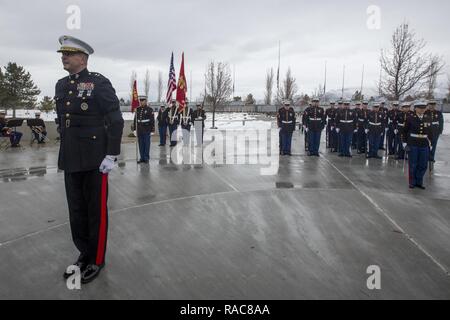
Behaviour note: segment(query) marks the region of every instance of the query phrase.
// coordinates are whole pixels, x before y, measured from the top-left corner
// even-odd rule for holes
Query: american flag
[[[172,94],[176,89],[177,85],[176,84],[176,79],[175,75],[174,62],[173,64],[174,59],[173,52],[172,52],[170,68],[168,84],[168,89],[166,97],[166,100],[167,104],[170,104],[172,99]]]

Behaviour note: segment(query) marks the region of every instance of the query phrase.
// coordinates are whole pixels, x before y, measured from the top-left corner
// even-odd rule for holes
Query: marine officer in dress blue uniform
[[[423,178],[427,170],[432,138],[431,119],[429,115],[425,114],[427,105],[427,101],[419,100],[414,103],[415,112],[407,118],[402,137],[403,148],[408,149],[409,169],[409,188],[414,189],[414,188],[425,189],[423,185]]]
[[[319,157],[319,153],[321,134],[324,128],[326,123],[326,119],[325,110],[321,107],[319,105],[320,100],[317,98],[312,98],[312,106],[307,108],[304,113],[302,120],[304,128],[304,130],[307,134],[308,138],[308,146],[309,156],[315,156]]]
[[[380,109],[380,102],[374,102],[372,106],[372,111],[368,114],[366,134],[368,135],[369,144],[369,148],[367,158],[383,159],[378,154],[379,146],[382,140],[382,135],[384,134],[386,125],[386,113]]]
[[[398,147],[397,152],[397,160],[404,160],[405,152],[403,145],[401,141],[401,136],[403,133],[407,118],[411,115],[411,103],[406,101],[405,101],[400,104],[401,111],[397,114],[397,118],[395,122],[396,126],[395,133],[399,139]]]
[[[58,130],[60,134],[60,146],[58,164],[59,169],[64,171],[65,186],[68,204],[71,230],[74,243],[80,254],[75,264],[81,271],[81,283],[88,283],[97,277],[104,266],[107,240],[108,220],[107,198],[108,194],[108,175],[113,169],[120,153],[121,142],[124,123],[115,91],[110,81],[101,74],[88,71],[87,66],[89,57],[94,51],[87,43],[70,36],[60,36],[59,41],[61,46],[58,52],[62,53],[62,62],[64,69],[70,74],[57,82],[55,90]],[[66,271],[63,276],[67,278],[74,274]]]
[[[296,122],[296,118],[294,110],[290,106],[290,101],[287,100],[283,102],[284,106],[280,109],[278,113],[279,125],[281,137],[282,149],[281,151],[282,155],[286,155],[291,156],[291,150],[292,136],[295,129]]]
[[[136,130],[139,148],[140,159],[136,162],[147,164],[149,163],[150,155],[151,138],[151,134],[155,129],[155,122],[153,110],[147,103],[147,96],[139,96],[140,106],[136,110],[132,126],[132,130]]]
[[[444,120],[442,112],[436,109],[437,104],[435,100],[431,100],[428,104],[428,109],[426,113],[431,119],[431,128],[433,137],[431,141],[431,146],[432,146],[430,154],[430,161],[435,163],[435,155],[437,147],[438,140],[440,136],[443,132],[444,126]]]
[[[350,109],[350,101],[344,101],[344,108],[337,112],[336,120],[336,124],[337,128],[336,130],[340,137],[340,144],[339,157],[352,157],[350,151],[353,133],[356,131],[356,124],[357,118],[355,110]]]

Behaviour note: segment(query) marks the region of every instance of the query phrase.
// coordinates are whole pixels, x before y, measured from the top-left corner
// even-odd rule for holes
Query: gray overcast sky
[[[403,21],[408,21],[419,37],[427,41],[427,50],[443,56],[446,63],[445,73],[438,80],[440,86],[445,87],[450,69],[450,20],[448,16],[450,5],[449,0],[411,1],[269,1],[265,0],[249,1],[186,0],[182,1],[92,1],[78,0],[65,1],[43,0],[38,1],[10,0],[0,0],[0,64],[4,66],[9,61],[14,61],[28,69],[44,95],[53,96],[55,80],[67,75],[61,66],[60,54],[54,52],[59,48],[58,37],[64,34],[76,36],[91,44],[95,51],[89,62],[89,69],[101,73],[110,78],[120,97],[128,97],[130,75],[132,70],[137,70],[139,91],[144,90],[142,81],[147,67],[151,73],[151,100],[156,99],[156,84],[158,71],[163,72],[164,87],[166,87],[170,56],[174,50],[176,74],[178,78],[181,51],[185,51],[185,66],[188,83],[192,71],[193,89],[192,99],[197,98],[203,89],[205,66],[211,60],[227,62],[236,68],[236,95],[254,94],[257,99],[263,99],[265,73],[268,68],[273,67],[276,73],[278,54],[278,41],[281,41],[281,71],[283,75],[289,65],[297,80],[300,92],[310,93],[323,82],[325,60],[328,65],[328,77],[327,88],[338,90],[342,84],[342,66],[346,64],[346,87],[360,87],[362,64],[366,68],[365,85],[374,87],[379,75],[379,51],[381,47],[388,47],[393,30]],[[65,12],[69,5],[78,5],[81,10],[81,28],[77,30],[67,30],[66,22],[70,15]],[[381,29],[369,31],[367,9],[371,4],[381,8]]]

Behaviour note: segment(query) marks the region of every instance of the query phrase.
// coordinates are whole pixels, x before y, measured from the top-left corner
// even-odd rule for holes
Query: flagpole
[[[189,102],[192,102],[192,70],[190,70],[190,84],[189,88],[191,89],[189,89],[190,93]]]
[[[363,98],[363,94],[362,96],[363,89],[364,79],[364,75],[365,67],[363,63],[362,73],[361,84],[360,95],[362,100]]]
[[[281,41],[279,41],[278,59],[278,63],[277,76],[277,92],[278,100],[280,97],[279,80],[280,74],[280,67],[281,51]]]
[[[135,145],[135,149],[136,163],[138,160],[138,137],[137,118],[137,106],[134,110],[134,126],[136,133]],[[134,101],[134,97],[135,89],[137,90],[137,85],[136,78],[133,82],[132,96]],[[132,107],[133,110],[133,105]],[[133,102],[131,103],[133,104]]]
[[[324,85],[324,98],[326,102],[326,93],[327,77],[327,61],[325,61],[325,70]]]
[[[233,64],[233,99],[235,96],[235,64]]]
[[[343,73],[342,88],[342,94],[341,98],[344,99],[344,95],[345,81],[345,64],[343,67]]]
[[[380,69],[379,84],[379,96],[381,97],[382,94],[381,89],[382,73],[382,66],[380,62]]]

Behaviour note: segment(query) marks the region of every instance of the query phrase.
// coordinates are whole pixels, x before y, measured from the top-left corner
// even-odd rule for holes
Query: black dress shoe
[[[422,185],[416,185],[415,187],[419,188],[420,189],[425,190],[426,188]]]
[[[83,273],[85,270],[88,264],[80,260],[78,260],[72,265],[79,268],[81,273]],[[74,272],[68,273],[66,268],[66,270],[63,275],[64,279],[67,279],[74,274]]]
[[[145,161],[143,160],[138,160],[137,162],[138,164],[143,163],[145,163]]]
[[[410,190],[411,189],[414,189],[416,187],[413,185],[409,185]]]
[[[104,264],[102,265],[88,264],[85,269],[82,273],[81,276],[81,282],[82,284],[86,284],[92,281],[99,275],[101,270],[104,266]]]
[[[342,154],[337,155],[340,157],[344,157],[344,155]]]
[[[380,156],[376,156],[373,158],[378,159],[382,159],[384,158]]]

